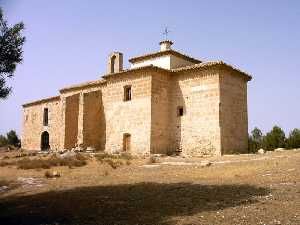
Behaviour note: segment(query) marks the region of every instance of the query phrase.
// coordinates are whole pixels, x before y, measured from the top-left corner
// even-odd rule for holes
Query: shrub
[[[9,165],[14,165],[14,162],[2,161],[0,161],[0,167],[11,166]]]
[[[104,162],[105,162],[109,165],[114,169],[116,169],[121,166],[123,165],[123,161],[119,159],[105,159]]]
[[[286,142],[286,148],[290,149],[295,148],[300,148],[300,131],[299,129],[295,129],[291,131],[288,138]]]

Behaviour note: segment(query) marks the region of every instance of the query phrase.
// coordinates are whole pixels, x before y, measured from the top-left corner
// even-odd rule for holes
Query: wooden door
[[[131,135],[129,134],[124,134],[123,137],[123,151],[125,152],[129,152],[130,150]]]

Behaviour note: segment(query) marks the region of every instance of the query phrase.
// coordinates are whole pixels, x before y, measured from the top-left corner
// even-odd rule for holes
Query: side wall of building
[[[52,100],[48,102],[39,103],[23,107],[23,121],[21,143],[23,149],[34,150],[41,150],[41,136],[44,131],[47,131],[49,134],[49,139],[50,149],[57,150],[61,148],[60,144],[61,126],[62,122],[61,119],[61,104],[60,100]],[[48,108],[48,125],[44,127],[43,122],[44,108]]]
[[[103,90],[103,96],[104,111],[106,123],[106,135],[105,152],[118,152],[123,151],[123,141],[125,135],[130,135],[130,152],[133,154],[147,154],[150,150],[151,116],[151,72],[147,71],[142,71],[138,72],[135,72],[116,75],[107,78],[107,85]],[[131,101],[124,101],[124,86],[131,86]]]
[[[231,70],[225,69],[221,71],[220,79],[221,89],[221,97],[220,118],[222,141],[222,154],[243,153],[247,153],[248,145],[248,125],[247,102],[247,81],[236,72]]]
[[[221,155],[221,143],[219,119],[219,103],[220,101],[219,74],[217,70],[210,69],[208,70],[201,70],[181,72],[174,76],[174,82],[172,88],[172,105],[170,113],[172,120],[171,127],[172,130],[171,137],[174,149],[181,150],[184,154],[195,155]],[[183,109],[183,116],[179,115],[178,110],[181,106]]]
[[[151,110],[151,153],[160,154],[165,154],[169,153],[173,151],[172,147],[171,138],[171,116],[170,118],[171,110],[171,106],[172,76],[167,73],[153,73],[152,80],[152,87],[151,91],[152,95],[151,104],[152,105]]]

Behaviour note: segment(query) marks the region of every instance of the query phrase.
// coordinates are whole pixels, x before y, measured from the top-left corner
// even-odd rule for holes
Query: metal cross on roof
[[[168,34],[170,33],[170,29],[169,31],[168,27],[165,27],[164,32],[162,33],[165,37],[166,41],[168,38]]]

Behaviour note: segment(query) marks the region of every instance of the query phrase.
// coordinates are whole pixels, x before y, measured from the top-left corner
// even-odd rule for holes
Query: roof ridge
[[[202,62],[201,60],[197,59],[185,54],[172,49],[168,49],[170,50],[159,51],[142,55],[141,56],[133,57],[128,60],[131,64],[132,63],[140,61],[144,59],[157,57],[169,54],[174,54],[176,56],[182,57],[188,59],[190,61],[195,62],[193,63],[198,63]]]

